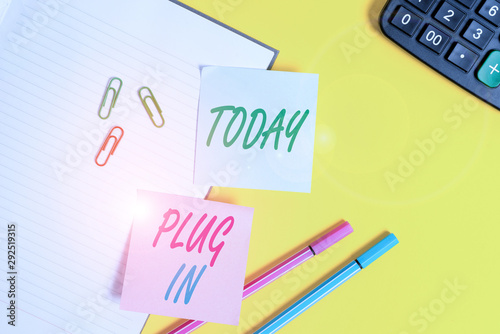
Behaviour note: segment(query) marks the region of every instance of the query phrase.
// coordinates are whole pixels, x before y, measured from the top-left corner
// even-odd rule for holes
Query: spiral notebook
[[[3,20],[0,26],[0,224],[1,237],[0,265],[4,274],[0,284],[0,304],[3,310],[0,333],[139,333],[148,315],[118,310],[129,235],[137,189],[143,189],[204,198],[210,185],[193,186],[193,174],[200,68],[207,65],[259,68],[270,68],[277,54],[276,50],[215,21],[177,2],[164,0],[122,1],[19,0],[1,2]],[[97,165],[95,159],[111,129],[117,126],[124,130],[121,138],[111,135],[114,150],[104,166]],[[140,87],[149,87],[165,121],[160,128],[157,115],[149,115],[138,94]],[[99,115],[105,92],[109,93],[104,109],[110,116],[103,120]],[[12,258],[14,265],[8,268],[8,247],[16,251]]]

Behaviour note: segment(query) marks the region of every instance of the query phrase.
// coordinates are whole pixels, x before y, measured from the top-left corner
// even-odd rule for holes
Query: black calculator
[[[500,2],[495,0],[389,0],[382,11],[380,17],[380,24],[384,34],[407,51],[443,75],[481,99],[500,109]]]

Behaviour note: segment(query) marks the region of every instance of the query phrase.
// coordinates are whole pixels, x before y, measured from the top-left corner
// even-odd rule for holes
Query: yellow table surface
[[[208,323],[195,333],[251,333],[306,292],[355,258],[366,246],[392,231],[401,242],[388,253],[287,325],[280,333],[404,334],[421,333],[499,333],[500,270],[498,265],[500,226],[500,112],[469,94],[415,59],[381,34],[378,24],[378,15],[385,1],[371,0],[327,1],[279,0],[217,0],[203,1],[185,0],[187,4],[281,51],[272,70],[320,73],[312,188],[311,194],[222,188],[213,188],[210,199],[255,208],[247,268],[247,279],[251,279],[308,244],[322,232],[344,220],[352,224],[355,232],[335,246],[243,301],[239,327]],[[162,333],[183,322],[175,318],[151,316],[144,329],[145,334]]]

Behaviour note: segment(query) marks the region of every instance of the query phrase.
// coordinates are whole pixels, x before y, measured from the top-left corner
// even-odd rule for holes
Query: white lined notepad
[[[1,258],[7,259],[7,225],[16,223],[16,327],[8,326],[6,316],[1,316],[0,333],[139,333],[147,315],[118,310],[118,303],[126,255],[125,251],[137,188],[202,197],[207,189],[192,187],[200,66],[211,65],[268,68],[273,61],[277,52],[203,17],[179,4],[163,0],[129,1],[41,1],[13,1],[0,27],[0,201]],[[116,125],[121,126],[126,133],[105,167],[98,167],[93,161],[109,129]],[[163,111],[165,126],[159,129],[153,126],[136,92],[142,86],[150,86]],[[123,80],[122,90],[108,120],[102,121],[97,114],[108,80],[116,76]],[[0,286],[0,304],[5,311],[11,300],[8,296],[9,284],[4,277]],[[5,259],[0,266],[6,277],[9,271]]]

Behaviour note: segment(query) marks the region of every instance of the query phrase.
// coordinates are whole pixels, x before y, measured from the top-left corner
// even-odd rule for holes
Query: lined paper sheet
[[[69,0],[47,1],[24,0],[11,3],[0,29],[0,191],[1,269],[4,273],[0,285],[0,304],[5,313],[0,323],[1,333],[139,333],[148,315],[118,310],[118,305],[126,256],[125,252],[134,210],[137,188],[203,198],[209,186],[192,186],[200,67],[210,65],[268,68],[276,56],[275,51],[199,15],[177,3],[161,0],[125,1]],[[105,167],[98,167],[93,160],[112,126],[121,126],[125,134]],[[155,128],[136,92],[143,86],[150,87],[162,109],[166,124],[161,128]],[[103,121],[97,116],[107,83],[112,76],[123,80],[123,86],[109,118]],[[16,271],[15,298],[8,297],[7,231],[10,224],[16,224]],[[16,305],[16,327],[8,325],[7,308],[13,298]]]

